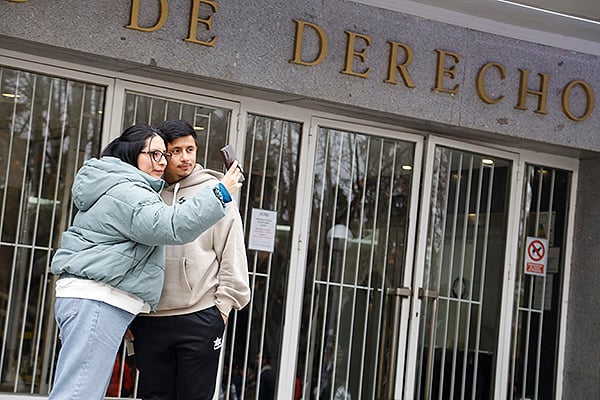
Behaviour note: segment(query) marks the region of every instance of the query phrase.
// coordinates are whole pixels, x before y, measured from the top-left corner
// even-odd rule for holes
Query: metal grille
[[[248,250],[251,293],[250,303],[242,310],[237,312],[228,326],[226,346],[224,352],[225,360],[222,381],[224,399],[258,399],[261,389],[261,374],[268,365],[277,375],[284,360],[280,360],[286,296],[289,275],[293,220],[295,208],[302,125],[294,122],[250,114],[247,119],[244,166],[247,173],[240,202],[240,208],[248,237],[252,210],[257,209],[277,211],[277,226],[274,253]],[[270,359],[270,364],[261,364],[262,355]]]
[[[298,375],[302,382],[302,398],[341,399],[369,399],[388,398],[392,392],[395,362],[394,345],[397,339],[397,323],[400,310],[391,306],[390,297],[403,284],[409,204],[415,146],[410,143],[321,127],[316,138],[316,152],[307,266],[299,348]]]
[[[418,363],[417,399],[487,399],[493,397],[495,359],[497,355],[500,310],[505,251],[511,163],[504,160],[437,146],[435,150],[430,203],[430,215],[424,271]]]
[[[192,125],[197,135],[197,162],[208,168],[223,171],[222,159],[219,150],[228,143],[231,119],[231,109],[215,107],[172,99],[127,91],[125,101],[122,129],[138,123],[144,123],[155,127],[162,122],[168,119],[183,119]]]
[[[512,352],[508,393],[510,399],[546,399],[553,398],[555,394],[558,337],[563,274],[564,255],[571,174],[566,171],[534,165],[527,165],[525,185],[527,196],[524,196],[520,244],[520,257],[517,270],[511,354]],[[527,237],[543,238],[548,241],[548,257],[544,274],[533,275],[524,273],[525,246]]]
[[[0,240],[0,327],[1,331],[0,374],[1,390],[7,392],[48,394],[51,382],[58,342],[53,309],[54,281],[48,271],[53,250],[59,245],[60,234],[70,222],[73,212],[70,197],[70,188],[76,172],[85,160],[99,152],[105,89],[99,86],[7,68],[0,68]]]

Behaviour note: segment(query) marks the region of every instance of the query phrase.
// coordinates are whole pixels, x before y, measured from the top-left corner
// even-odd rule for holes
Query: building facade
[[[255,399],[261,389],[256,354],[269,353],[277,378],[277,399],[587,399],[600,398],[600,352],[597,345],[600,272],[600,212],[597,202],[600,185],[600,55],[521,40],[357,2],[341,0],[273,1],[204,0],[0,1],[0,398],[18,394],[48,395],[60,342],[53,316],[54,277],[49,273],[49,262],[75,212],[70,201],[70,185],[84,160],[98,156],[103,146],[133,123],[157,124],[171,117],[191,121],[199,136],[198,161],[209,168],[222,169],[219,148],[231,142],[248,176],[238,200],[246,231],[252,299],[247,307],[230,318],[221,366],[221,399]],[[135,397],[135,386],[120,394]]]

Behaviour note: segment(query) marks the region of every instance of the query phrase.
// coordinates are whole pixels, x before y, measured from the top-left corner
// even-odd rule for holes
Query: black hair
[[[264,360],[268,363],[272,362],[271,361],[271,355],[268,351],[264,351],[262,356],[263,360]]]
[[[191,124],[184,120],[180,119],[171,119],[163,122],[157,126],[157,129],[162,138],[164,139],[167,144],[179,138],[191,135],[196,142],[197,138],[197,134]]]
[[[137,168],[137,157],[146,145],[146,140],[154,136],[158,136],[165,141],[160,135],[159,131],[146,124],[136,124],[128,128],[118,137],[109,143],[102,152],[100,156],[109,156],[116,157],[129,164]]]

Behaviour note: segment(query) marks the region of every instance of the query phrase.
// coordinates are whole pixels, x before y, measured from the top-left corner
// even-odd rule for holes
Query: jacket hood
[[[88,210],[100,197],[114,187],[122,183],[129,182],[147,182],[155,191],[159,192],[164,186],[164,180],[155,178],[133,166],[115,157],[103,157],[99,159],[94,158],[86,161],[79,171],[75,179],[72,189],[72,194],[74,203],[77,208],[82,211]]]
[[[177,186],[177,190],[180,190],[189,187],[203,184],[210,181],[218,182],[223,178],[224,174],[214,170],[204,168],[201,164],[196,164],[191,174],[180,180],[166,187],[164,191],[174,191]]]

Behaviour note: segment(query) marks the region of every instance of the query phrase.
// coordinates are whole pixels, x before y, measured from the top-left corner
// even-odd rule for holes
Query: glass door
[[[250,236],[251,219],[254,212],[267,211],[276,215],[276,225],[273,252],[247,249],[251,296],[250,303],[228,322],[227,341],[224,353],[224,362],[222,378],[222,392],[219,399],[242,400],[265,399],[265,378],[271,370],[275,377],[275,384],[279,389],[292,388],[294,383],[281,378],[289,364],[282,352],[288,350],[282,343],[285,339],[283,331],[286,319],[286,300],[290,279],[294,266],[290,260],[292,255],[299,168],[299,161],[302,139],[302,124],[291,120],[248,113],[246,120],[246,135],[243,150],[246,177],[240,201],[240,210],[246,231],[247,241]]]
[[[512,182],[516,181],[513,155],[476,147],[466,150],[443,143],[430,143],[425,180],[427,184],[423,194],[421,248],[415,266],[415,286],[420,287],[414,305],[416,311],[409,357],[415,365],[413,394],[409,392],[404,398],[425,399],[490,399],[495,398],[497,361],[502,358],[503,344],[501,340],[503,308],[503,288],[509,265],[511,246],[509,239],[512,228],[510,223],[515,201]]]
[[[568,170],[555,168],[545,165],[526,163],[524,170],[524,193],[521,214],[521,224],[514,299],[508,383],[508,399],[550,399],[561,394],[559,384],[561,380],[560,365],[562,354],[559,346],[561,339],[561,321],[564,317],[562,307],[566,299],[565,285],[568,268],[569,235],[568,230],[572,209],[571,204],[573,172]],[[535,253],[541,255],[543,249],[546,261],[540,270],[528,268],[531,243],[540,242],[546,247]]]
[[[61,234],[69,224],[74,213],[71,197],[71,185],[77,170],[85,160],[98,154],[103,125],[108,82],[97,83],[97,77],[86,76],[72,71],[64,72],[71,77],[66,78],[0,65],[0,342],[0,392],[47,394],[50,390],[58,343],[53,311],[54,303],[54,280],[49,268],[52,255],[60,243]]]
[[[414,239],[416,212],[412,211],[417,200],[420,157],[420,143],[409,139],[401,140],[385,136],[386,132],[361,131],[357,126],[324,125],[313,125],[314,147],[314,164],[312,187],[307,193],[311,196],[308,238],[296,376],[302,399],[370,399],[393,398],[396,390],[397,374],[402,377],[408,319],[412,255],[411,244]]]

